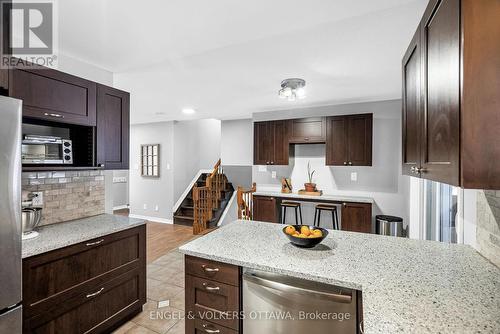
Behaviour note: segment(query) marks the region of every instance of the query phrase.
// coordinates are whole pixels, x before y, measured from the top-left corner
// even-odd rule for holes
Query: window
[[[423,192],[424,196],[423,201],[423,235],[426,240],[431,240],[452,243],[462,243],[462,232],[460,219],[462,210],[460,209],[463,196],[463,189],[445,184],[427,180],[423,180]]]
[[[145,177],[159,177],[159,144],[152,145],[141,145],[141,175]]]

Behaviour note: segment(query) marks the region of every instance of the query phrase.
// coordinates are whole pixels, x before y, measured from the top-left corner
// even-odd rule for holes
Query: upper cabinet
[[[23,69],[13,69],[9,71],[9,96],[23,100],[23,116],[33,118],[65,123],[92,126],[96,126],[96,93],[97,87],[96,83],[52,69]]]
[[[326,117],[313,117],[311,118],[295,119],[289,120],[290,124],[290,132],[289,143],[324,143],[326,139]]]
[[[108,169],[129,169],[129,119],[130,107],[129,109],[130,98],[129,93],[116,89],[102,85],[97,85],[97,160],[98,166]]]
[[[372,142],[373,114],[360,114],[358,115],[334,116],[328,117],[327,122],[326,153],[326,165],[337,166],[341,166],[345,165],[352,166],[372,166]]]
[[[288,126],[288,121],[284,120],[275,121],[254,122],[254,165],[288,165],[289,157]]]
[[[496,144],[500,135],[500,76],[497,71],[500,66],[500,26],[497,21],[500,16],[500,7],[497,0],[431,0],[425,12],[418,29],[403,59],[402,69],[403,73],[403,145],[402,160],[404,174],[468,188],[500,189],[500,166],[497,162],[500,158],[500,146]]]

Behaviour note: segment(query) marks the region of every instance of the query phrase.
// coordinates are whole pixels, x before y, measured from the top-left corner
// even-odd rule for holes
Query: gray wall
[[[127,181],[118,183],[113,182],[112,188],[113,192],[113,206],[116,207],[124,206],[129,204],[129,187],[128,183],[129,175],[129,170],[113,170],[113,177],[125,177]]]
[[[238,166],[251,166],[253,163],[253,124],[252,119],[243,119],[239,120],[224,120],[221,124],[221,157],[223,165]]]
[[[500,267],[500,191],[491,190],[477,191],[477,217],[476,240],[476,247],[480,253],[496,265],[496,266]]]
[[[131,125],[130,148],[130,161],[131,165],[129,181],[130,185],[130,214],[157,217],[163,219],[172,219],[172,208],[174,203],[173,192],[173,170],[166,167],[172,165],[173,157],[174,122],[162,122],[158,123]],[[160,144],[160,178],[147,178],[141,176],[140,163],[140,149],[142,144]],[[158,205],[158,211],[154,210],[156,205]],[[146,203],[146,209],[143,208]]]

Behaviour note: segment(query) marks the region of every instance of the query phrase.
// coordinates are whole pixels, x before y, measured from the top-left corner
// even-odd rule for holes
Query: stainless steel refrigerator
[[[21,245],[21,174],[22,170],[21,161],[21,145],[22,101],[11,98],[0,96],[0,333],[18,334],[22,332],[22,268]]]

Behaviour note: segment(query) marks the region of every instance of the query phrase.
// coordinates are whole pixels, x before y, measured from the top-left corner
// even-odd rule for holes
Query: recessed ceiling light
[[[182,109],[182,112],[185,114],[194,114],[196,111],[194,109],[190,108],[186,108]]]

